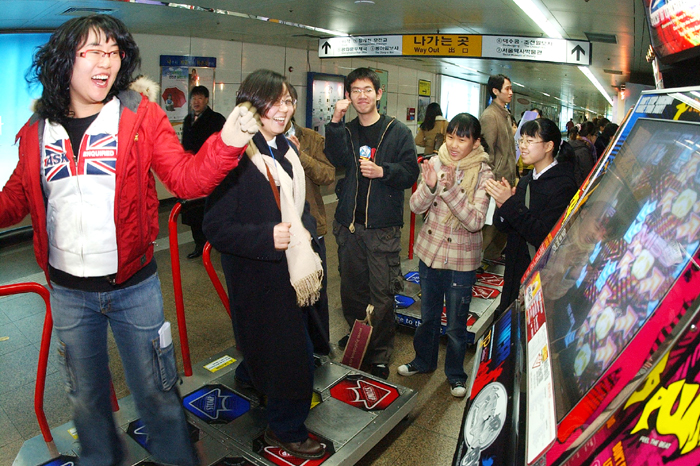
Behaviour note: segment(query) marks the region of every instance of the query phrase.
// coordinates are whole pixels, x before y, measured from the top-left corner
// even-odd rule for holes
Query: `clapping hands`
[[[503,177],[500,181],[494,180],[488,180],[486,183],[486,192],[493,198],[496,203],[496,205],[499,209],[505,201],[515,194],[516,187],[511,187],[509,182]]]

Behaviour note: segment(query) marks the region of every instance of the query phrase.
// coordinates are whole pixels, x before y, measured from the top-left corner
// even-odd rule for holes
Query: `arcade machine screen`
[[[598,179],[589,191],[588,198],[577,211],[534,270],[540,272],[552,356],[557,422],[561,421],[598,381],[653,314],[658,304],[697,250],[700,224],[700,124],[640,119],[605,176]]]

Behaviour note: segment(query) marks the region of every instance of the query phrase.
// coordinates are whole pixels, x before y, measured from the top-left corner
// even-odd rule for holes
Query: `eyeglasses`
[[[533,144],[542,143],[546,142],[541,140],[537,141],[527,140],[522,138],[518,140],[518,145],[522,147],[527,147]]]
[[[374,93],[374,89],[369,87],[364,89],[356,88],[351,89],[351,93],[356,96],[363,94],[368,96]]]
[[[282,99],[278,101],[277,101],[271,106],[274,107],[278,107],[278,108],[284,105],[288,108],[290,108],[296,105],[296,100],[290,99],[292,98],[288,98],[286,99]]]
[[[102,50],[96,49],[91,49],[78,53],[79,57],[85,58],[93,62],[97,62],[103,58],[107,57],[111,60],[117,61],[121,61],[125,56],[125,52],[121,50],[117,50],[108,52]]]

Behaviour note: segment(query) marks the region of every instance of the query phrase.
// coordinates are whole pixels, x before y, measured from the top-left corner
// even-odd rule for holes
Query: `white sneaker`
[[[411,363],[407,363],[398,367],[397,371],[399,375],[406,376],[411,376],[416,374],[419,373],[419,372],[415,366]]]
[[[460,398],[465,397],[467,390],[464,383],[462,382],[456,382],[452,384],[451,385],[451,395],[455,397]]]

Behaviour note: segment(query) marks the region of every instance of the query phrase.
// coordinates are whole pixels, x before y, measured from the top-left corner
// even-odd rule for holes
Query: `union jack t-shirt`
[[[114,221],[114,204],[118,138],[119,102],[116,98],[106,104],[85,132],[78,148],[73,147],[67,131],[62,125],[46,122],[41,153],[42,179],[44,191],[47,197],[47,223],[49,238],[49,262],[53,267],[78,277],[102,276],[117,273],[116,231]]]

